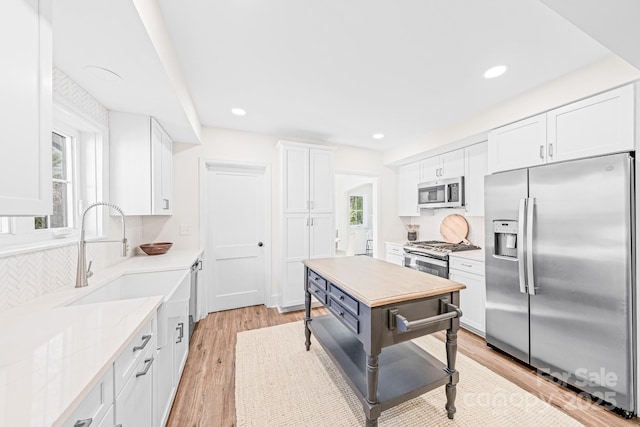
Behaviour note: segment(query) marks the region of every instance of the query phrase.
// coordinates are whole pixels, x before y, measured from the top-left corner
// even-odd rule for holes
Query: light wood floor
[[[303,321],[304,311],[281,314],[275,309],[268,309],[262,305],[210,314],[198,323],[190,344],[190,352],[167,425],[169,427],[230,427],[236,425],[235,408],[235,356],[236,334],[242,331],[276,325],[294,321]],[[487,347],[484,339],[462,329],[458,335],[459,351],[533,394],[542,398],[587,426],[640,426],[640,419],[627,420],[580,396],[575,392],[559,386],[537,375],[535,371]],[[328,313],[324,308],[314,309],[314,316]],[[301,346],[305,340],[301,336]]]

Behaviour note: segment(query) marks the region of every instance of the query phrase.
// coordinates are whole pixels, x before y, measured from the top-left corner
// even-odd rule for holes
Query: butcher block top
[[[444,294],[465,289],[465,285],[443,278],[366,256],[354,256],[350,257],[343,257],[303,260],[304,265],[334,284],[369,307],[374,307]]]

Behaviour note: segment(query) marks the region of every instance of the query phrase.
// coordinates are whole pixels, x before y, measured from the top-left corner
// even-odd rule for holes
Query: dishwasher
[[[198,304],[198,285],[199,273],[202,269],[202,260],[198,259],[192,264],[191,269],[190,297],[189,302],[189,338],[191,339],[196,323]]]

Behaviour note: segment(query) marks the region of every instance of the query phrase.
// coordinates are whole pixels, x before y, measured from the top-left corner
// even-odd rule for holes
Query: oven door
[[[448,261],[434,258],[424,255],[420,255],[413,253],[405,253],[404,258],[404,265],[409,268],[427,273],[444,278],[448,278]]]

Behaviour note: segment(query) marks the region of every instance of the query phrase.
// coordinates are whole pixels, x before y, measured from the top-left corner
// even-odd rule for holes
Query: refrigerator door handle
[[[525,266],[525,241],[524,237],[525,229],[525,211],[527,207],[527,199],[520,199],[519,203],[518,220],[518,232],[516,242],[518,265],[518,271],[520,291],[522,293],[527,293],[526,285]]]
[[[534,212],[535,198],[529,198],[527,204],[526,234],[526,251],[527,277],[528,291],[529,295],[536,295],[536,289],[534,279],[533,254],[533,236]]]

